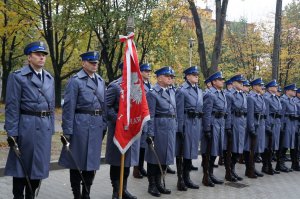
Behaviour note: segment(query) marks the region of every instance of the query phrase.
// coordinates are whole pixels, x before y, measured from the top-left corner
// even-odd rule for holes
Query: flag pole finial
[[[134,22],[134,17],[133,16],[129,16],[127,20],[126,27],[127,34],[128,33],[134,32],[135,25]]]

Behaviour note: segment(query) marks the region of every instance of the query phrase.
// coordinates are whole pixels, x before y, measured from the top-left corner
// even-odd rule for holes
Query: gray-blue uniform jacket
[[[290,98],[286,95],[283,95],[281,98],[282,109],[281,114],[282,114],[281,123],[281,129],[284,135],[283,136],[283,147],[286,148],[294,149],[295,137],[297,121],[294,117],[297,115],[297,108],[294,98]]]
[[[148,126],[147,122],[146,122],[143,127],[143,128],[140,140],[140,146],[141,148],[145,148],[147,147],[146,138],[147,138]],[[145,83],[144,81],[144,87],[146,94],[153,86],[149,83],[151,82]]]
[[[227,112],[226,125],[225,129],[232,129],[233,134],[232,135],[232,152],[235,153],[242,154],[244,149],[245,136],[247,119],[247,101],[245,93],[241,91],[240,92],[234,89],[230,90],[232,91],[226,93],[227,105]],[[224,145],[227,146],[227,137],[225,134]]]
[[[177,89],[176,94],[177,119],[178,124],[178,128],[177,132],[183,132],[185,136],[184,140],[183,149],[183,158],[188,159],[197,159],[198,157],[199,140],[202,135],[202,125],[203,103],[203,94],[201,89],[197,85],[193,88],[190,83],[184,82],[181,87]],[[180,140],[176,140],[176,156],[179,156],[179,149],[181,142]]]
[[[83,69],[70,78],[65,90],[62,118],[62,128],[65,135],[71,135],[70,145],[70,149],[72,152],[75,160],[81,171],[82,170],[89,171],[98,170],[100,166],[103,131],[106,127],[106,113],[105,90],[105,81],[97,74],[94,75],[98,83],[98,87]],[[76,169],[76,166],[67,151],[63,147],[59,161],[59,165],[72,169]],[[98,110],[102,112],[101,114],[97,115],[78,113],[80,111],[94,111]]]
[[[253,91],[250,91],[249,95],[247,97],[247,130],[244,149],[246,151],[250,151],[250,132],[255,132],[256,136],[256,146],[255,150],[258,154],[264,152],[265,148],[265,121],[266,107],[263,96]]]
[[[149,108],[150,114],[150,119],[148,123],[148,136],[154,136],[154,148],[159,158],[161,164],[165,165],[169,165],[174,164],[175,150],[175,136],[177,128],[176,118],[176,108],[175,95],[173,91],[169,91],[170,95],[161,87],[157,83],[147,94],[147,100]],[[146,148],[145,158],[146,162],[153,164],[158,164],[157,159],[156,161],[155,156],[149,147]]]
[[[298,97],[293,98],[295,99],[295,102],[297,106],[297,113],[298,119],[296,133],[300,133],[300,98]]]
[[[9,75],[7,85],[6,103],[5,112],[5,128],[8,136],[19,136],[17,141],[21,154],[21,158],[24,163],[30,179],[43,179],[47,178],[49,174],[49,170],[51,150],[51,143],[52,135],[54,132],[54,110],[55,104],[54,81],[53,77],[48,72],[43,69],[43,82],[34,73],[32,69],[27,65]],[[21,178],[25,177],[22,168],[13,151],[10,149],[5,169],[5,175]],[[52,115],[43,117],[21,114],[21,110],[35,112],[50,111]]]
[[[107,108],[108,130],[106,150],[106,162],[111,165],[116,166],[120,166],[121,153],[120,152],[116,145],[114,144],[113,140],[115,132],[115,127],[117,119],[117,116],[119,108],[119,100],[121,89],[120,85],[122,82],[122,77],[120,77],[120,78],[111,82],[107,88],[106,96]],[[138,138],[126,152],[125,155],[125,167],[135,166],[138,165],[139,157],[140,144],[140,140]]]
[[[282,108],[280,100],[278,96],[274,95],[269,92],[266,92],[263,97],[264,97],[265,102],[266,106],[266,117],[267,115],[266,124],[266,130],[271,131],[272,133],[273,150],[278,150],[279,148],[280,133],[281,125],[281,114]],[[265,145],[266,149],[269,145],[269,141],[270,140],[266,139]]]
[[[210,91],[211,92],[207,92],[204,96],[203,105],[204,116],[203,117],[203,131],[211,131],[212,133],[212,139],[211,156],[218,156],[222,154],[224,149],[223,143],[224,141],[225,120],[225,116],[227,109],[227,103],[225,95],[223,91],[219,91],[215,88],[211,86]],[[207,140],[204,135],[201,144],[201,150],[202,154],[206,153],[207,144]]]

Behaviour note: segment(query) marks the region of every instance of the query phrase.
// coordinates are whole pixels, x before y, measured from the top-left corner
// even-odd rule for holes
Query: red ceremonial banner
[[[126,42],[123,65],[123,69],[122,78],[120,98],[119,105],[119,110],[116,125],[114,137],[114,142],[119,149],[122,154],[125,154],[128,149],[133,143],[136,140],[140,137],[142,130],[143,126],[150,118],[149,111],[144,88],[142,77],[140,72],[138,59],[137,54],[136,47],[133,40],[134,36],[134,33],[131,33],[127,36],[120,36],[120,42]]]

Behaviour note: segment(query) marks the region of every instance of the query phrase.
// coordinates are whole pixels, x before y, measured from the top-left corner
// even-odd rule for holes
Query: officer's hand
[[[272,131],[268,130],[266,130],[266,135],[271,136],[272,135]]]
[[[18,136],[9,136],[7,139],[8,144],[10,147],[14,147],[17,146]]]
[[[184,140],[185,138],[185,134],[182,132],[177,132],[177,134],[176,134],[180,140]]]
[[[204,131],[204,134],[207,139],[211,139],[212,138],[212,134],[211,131]]]
[[[154,136],[147,136],[146,141],[148,145],[151,145],[154,141]]]
[[[255,131],[254,130],[249,132],[251,138],[256,138],[257,135]]]
[[[225,131],[228,137],[232,137],[233,133],[232,135],[232,130],[230,129],[225,129]]]

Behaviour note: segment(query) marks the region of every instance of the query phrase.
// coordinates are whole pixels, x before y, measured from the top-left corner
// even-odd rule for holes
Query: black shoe
[[[194,184],[190,178],[190,176],[188,171],[185,171],[183,178],[184,182],[184,183],[188,188],[195,189],[199,189],[199,185]]]
[[[264,175],[260,172],[255,169],[254,171],[256,176],[259,177],[263,177]]]
[[[237,182],[238,181],[232,174],[229,174],[225,175],[225,180],[229,181],[230,182]]]
[[[211,180],[214,184],[223,184],[224,182],[224,181],[217,178],[212,174],[209,174],[209,176]]]
[[[157,175],[156,177],[155,175],[155,183],[157,188],[160,193],[165,194],[171,194],[171,190],[168,189],[163,186],[161,182],[161,175]]]
[[[140,172],[144,177],[147,177],[147,171],[143,168],[142,169],[141,167]]]
[[[175,174],[176,173],[175,170],[171,169],[168,165],[167,167],[167,173],[171,174]]]
[[[137,199],[137,197],[132,195],[127,191],[129,190],[123,190],[123,199]]]
[[[242,181],[244,179],[242,177],[238,176],[234,170],[232,170],[232,174],[238,181]]]
[[[148,189],[148,193],[149,193],[153,196],[158,197],[162,196],[161,195],[156,186],[155,181],[155,176],[149,176],[148,178],[149,182]]]
[[[278,171],[286,173],[290,172],[289,171],[289,170],[285,165],[284,163],[277,163],[275,170]]]
[[[196,167],[193,165],[191,165],[191,170],[196,171],[198,171],[198,167]]]
[[[184,182],[182,178],[180,179],[178,179],[177,184],[177,190],[180,191],[187,191],[188,188]]]
[[[280,174],[280,171],[278,171],[272,168],[274,174]]]

